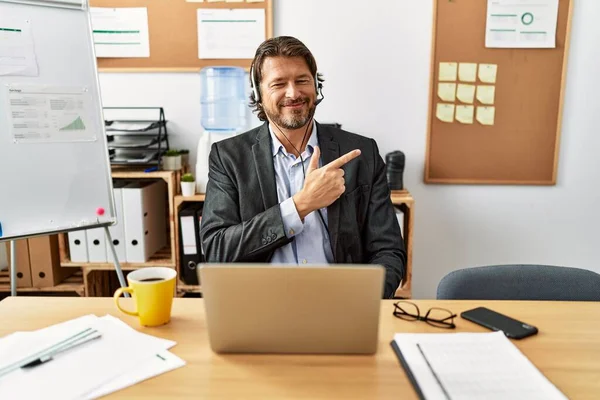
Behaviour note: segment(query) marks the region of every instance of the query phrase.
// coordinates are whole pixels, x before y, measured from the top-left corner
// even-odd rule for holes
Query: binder
[[[122,190],[123,215],[127,262],[147,262],[152,255],[166,246],[167,242],[166,233],[166,223],[168,212],[166,204],[167,192],[166,183],[162,180],[149,181],[145,180],[128,184]]]
[[[70,260],[73,262],[82,262],[86,263],[89,262],[89,258],[87,244],[87,234],[86,230],[79,230],[77,231],[69,232],[68,235],[69,248]]]
[[[87,246],[88,252],[89,262],[106,263],[108,260],[107,256],[106,241],[106,237],[105,233],[104,228],[96,228],[92,229],[87,229]]]
[[[180,265],[180,275],[183,281],[189,285],[198,285],[199,283],[197,272],[197,265],[204,261],[201,249],[199,231],[202,212],[202,204],[191,204],[182,209],[179,214],[179,248],[181,264]]]
[[[411,369],[408,363],[404,357],[399,347],[393,339],[390,343],[390,345],[395,354],[404,370],[410,382],[418,396],[420,400],[426,400],[422,390]]]
[[[122,180],[115,180],[113,183],[113,189],[116,211],[115,209],[117,224],[109,227],[109,229],[112,239],[113,245],[116,251],[118,260],[121,262],[127,262],[125,232],[124,226],[123,211],[122,192],[123,188],[131,183],[130,181]],[[107,243],[107,259],[112,262],[112,256],[109,243]]]
[[[27,288],[32,287],[32,277],[30,265],[29,246],[27,239],[15,240],[16,254],[16,272],[17,280],[16,284],[17,288]],[[12,258],[12,255],[10,249],[10,242],[6,242],[6,252],[8,257],[9,271]]]
[[[67,277],[72,275],[76,270],[75,268],[65,267],[61,267],[60,262],[58,239],[58,235],[52,235],[48,236],[39,236],[28,239],[29,249],[29,255],[31,266],[32,287],[41,288],[53,287],[60,283]]]

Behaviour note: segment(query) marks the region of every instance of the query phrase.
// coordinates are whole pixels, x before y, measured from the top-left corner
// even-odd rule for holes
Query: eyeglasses
[[[416,304],[406,301],[399,301],[394,304],[394,310],[393,314],[395,317],[409,321],[424,321],[430,325],[439,328],[452,329],[457,328],[453,321],[453,320],[457,315],[446,309],[434,307],[430,308],[424,316],[421,316],[420,310]]]

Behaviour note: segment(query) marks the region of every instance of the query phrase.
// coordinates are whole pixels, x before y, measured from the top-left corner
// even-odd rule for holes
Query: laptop
[[[219,353],[368,354],[377,352],[380,305],[384,289],[385,269],[378,265],[313,265],[307,266],[264,264],[201,264],[198,273],[202,287],[209,340],[212,351]]]

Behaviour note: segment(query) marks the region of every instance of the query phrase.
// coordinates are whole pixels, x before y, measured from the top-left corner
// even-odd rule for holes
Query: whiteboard
[[[116,221],[110,165],[107,148],[89,11],[87,0],[12,1],[0,0],[0,224],[2,231],[0,241],[11,239],[113,225]],[[100,208],[104,210],[104,215],[97,215]]]

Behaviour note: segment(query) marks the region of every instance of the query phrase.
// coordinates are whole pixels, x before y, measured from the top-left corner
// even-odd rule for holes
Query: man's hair
[[[306,62],[312,76],[317,76],[317,64],[315,58],[307,47],[299,40],[290,36],[279,36],[265,41],[259,46],[255,54],[250,73],[250,84],[252,85],[253,73],[257,90],[261,99],[259,103],[251,91],[249,105],[257,115],[262,122],[267,120],[266,114],[262,106],[262,94],[260,91],[260,85],[263,76],[262,69],[265,60],[270,57],[302,57]],[[319,83],[315,82],[318,86],[323,80],[319,73],[317,77]]]

